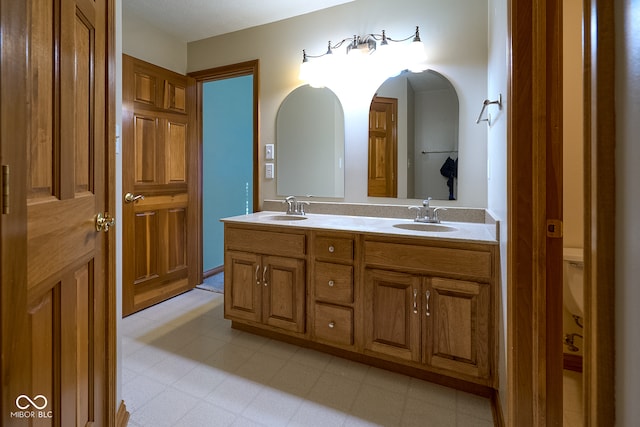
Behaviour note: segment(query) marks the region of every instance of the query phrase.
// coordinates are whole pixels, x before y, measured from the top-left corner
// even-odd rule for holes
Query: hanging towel
[[[447,178],[447,184],[449,191],[449,200],[455,200],[454,193],[454,178],[457,178],[457,164],[458,160],[456,158],[455,162],[450,156],[445,161],[440,170],[441,175]]]

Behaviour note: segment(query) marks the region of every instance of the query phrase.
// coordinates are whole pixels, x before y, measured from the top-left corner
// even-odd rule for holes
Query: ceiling
[[[132,14],[184,42],[189,42],[273,22],[349,2],[354,0],[200,0],[122,0],[123,15]]]

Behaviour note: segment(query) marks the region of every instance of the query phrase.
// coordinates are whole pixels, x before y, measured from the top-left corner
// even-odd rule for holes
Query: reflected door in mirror
[[[394,98],[374,97],[369,111],[369,137],[368,148],[369,152],[368,171],[368,197],[397,197],[397,125],[396,121],[398,100]]]

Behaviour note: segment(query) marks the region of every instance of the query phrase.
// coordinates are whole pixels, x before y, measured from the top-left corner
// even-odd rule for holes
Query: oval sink
[[[270,220],[283,221],[291,221],[306,220],[307,218],[306,216],[296,215],[274,215],[266,218]]]
[[[394,224],[393,227],[401,229],[416,231],[433,232],[445,232],[456,231],[457,228],[445,225],[432,223],[421,223],[415,222],[413,223],[404,223]]]

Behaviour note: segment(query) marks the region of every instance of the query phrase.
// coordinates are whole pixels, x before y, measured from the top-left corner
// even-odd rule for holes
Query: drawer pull
[[[335,283],[334,282],[333,280],[329,280],[328,282],[328,286],[331,287],[333,287]]]
[[[335,251],[335,247],[332,245],[331,244],[328,248],[328,250],[330,253],[334,253]]]
[[[335,327],[335,323],[336,322],[333,321],[329,322],[328,326],[331,330],[332,329]]]
[[[256,281],[256,285],[260,285],[260,282],[258,274],[259,274],[260,265],[258,265],[256,266],[255,277]]]
[[[427,290],[425,294],[426,298],[426,316],[430,316],[430,311],[429,304],[430,294],[431,294],[429,290]]]
[[[268,266],[265,266],[263,270],[262,279],[263,282],[265,287],[269,286],[268,285],[266,278],[266,274],[267,272]]]
[[[418,293],[417,289],[414,288],[413,293],[413,310],[414,314],[416,314],[418,313],[417,302],[417,293]]]

